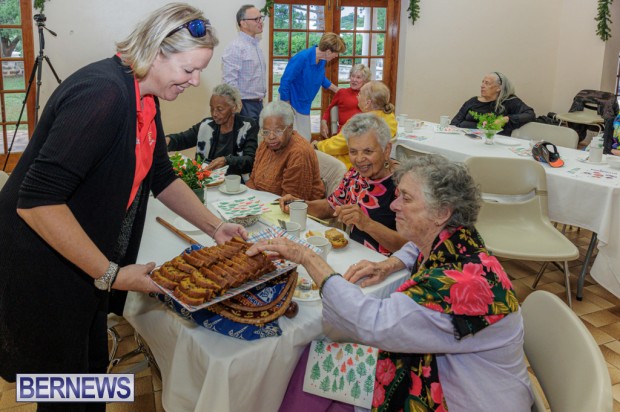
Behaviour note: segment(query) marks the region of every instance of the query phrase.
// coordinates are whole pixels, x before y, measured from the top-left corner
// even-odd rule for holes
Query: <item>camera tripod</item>
[[[37,22],[39,39],[39,53],[35,60],[29,79],[25,95],[12,139],[8,149],[2,170],[4,171],[8,162],[22,118],[26,105],[28,97],[36,75],[37,83],[35,103],[35,115],[34,122],[35,128],[38,121],[40,93],[42,82],[42,77],[43,61],[46,61],[59,85],[61,81],[48,56],[44,54],[45,41],[43,28],[56,38],[57,34],[45,26],[46,16],[43,14],[37,14],[32,18]]]

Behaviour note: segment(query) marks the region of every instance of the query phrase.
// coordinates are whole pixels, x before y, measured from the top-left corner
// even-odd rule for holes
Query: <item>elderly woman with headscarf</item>
[[[290,105],[282,101],[274,101],[265,106],[261,113],[259,118],[262,140],[257,151],[254,166],[246,186],[255,189],[270,192],[280,196],[289,194],[296,197],[309,200],[321,199],[324,195],[324,185],[321,179],[317,156],[310,144],[293,129],[294,113]]]
[[[349,76],[350,84],[350,88],[340,88],[336,93],[326,109],[321,121],[321,134],[323,138],[328,138],[332,135],[330,127],[330,120],[336,120],[331,118],[331,111],[333,107],[338,107],[338,128],[337,132],[339,132],[343,126],[352,116],[361,112],[358,103],[358,97],[361,87],[370,81],[371,73],[369,68],[363,64],[357,64],[351,67]]]
[[[502,115],[506,122],[500,134],[510,136],[513,130],[518,128],[529,122],[533,121],[536,117],[533,109],[524,103],[521,99],[516,96],[515,88],[507,77],[503,74],[499,72],[493,72],[488,74],[483,78],[480,91],[480,96],[473,97],[464,103],[456,115],[452,119],[451,124],[463,128],[477,128],[478,121],[470,114],[470,110],[481,114],[490,113],[497,115]]]
[[[494,411],[529,411],[533,400],[523,352],[523,324],[518,302],[510,281],[498,260],[488,251],[474,225],[480,208],[480,192],[464,164],[452,163],[438,154],[407,160],[395,173],[398,196],[391,206],[396,215],[397,230],[419,248],[419,255],[407,257],[415,262],[411,275],[389,298],[383,299],[364,294],[352,281],[359,279],[356,269],[366,263],[354,265],[341,277],[322,258],[309,249],[282,238],[260,241],[249,250],[249,254],[265,251],[275,252],[284,258],[302,264],[319,288],[322,299],[323,318],[330,326],[361,343],[380,348],[374,385],[373,410]],[[334,402],[301,391],[306,360],[302,357],[294,374],[280,411],[325,411]],[[406,266],[396,256],[380,263],[383,276]]]
[[[401,248],[406,241],[396,230],[394,213],[389,206],[395,198],[395,185],[392,179],[395,165],[390,158],[391,146],[391,131],[385,121],[372,113],[357,114],[349,120],[341,132],[348,146],[348,155],[353,166],[345,175],[336,190],[325,199],[308,201],[308,214],[325,219],[335,217],[346,225],[351,225],[350,238],[374,250],[386,255]],[[290,211],[286,203],[296,198],[290,195],[280,198],[280,207],[285,212]]]
[[[220,84],[214,88],[210,101],[210,109],[211,115],[184,132],[168,135],[166,139],[169,151],[184,150],[196,146],[196,158],[205,161],[209,162],[207,169],[211,171],[228,165],[227,174],[246,174],[252,170],[257,145],[258,125],[254,119],[239,115],[242,105],[240,93],[236,88],[227,84]]]
[[[365,113],[369,112],[384,120],[390,128],[390,135],[392,139],[396,135],[398,126],[394,111],[394,107],[390,102],[390,92],[386,85],[379,81],[370,81],[361,87],[358,97],[358,105],[361,111]],[[320,141],[314,141],[313,144],[317,149],[340,160],[349,168],[352,166],[349,155],[347,142],[342,132],[327,139]]]

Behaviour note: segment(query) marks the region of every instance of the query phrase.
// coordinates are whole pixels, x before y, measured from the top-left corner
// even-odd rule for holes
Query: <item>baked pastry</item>
[[[333,249],[338,249],[347,246],[348,242],[343,233],[334,228],[325,231],[325,237],[329,240],[331,244]]]
[[[151,273],[152,280],[164,288],[173,291],[174,296],[180,301],[189,305],[198,306],[217,296],[224,294],[229,288],[239,286],[244,283],[276,270],[276,265],[263,253],[250,257],[244,253],[252,244],[236,238],[216,246],[195,250],[188,253],[183,253],[167,262]]]

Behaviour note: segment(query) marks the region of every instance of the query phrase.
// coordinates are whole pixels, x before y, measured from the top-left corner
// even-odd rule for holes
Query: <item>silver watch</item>
[[[110,291],[111,287],[115,280],[119,270],[119,266],[115,263],[110,261],[108,268],[104,274],[100,277],[94,280],[94,284],[98,289],[103,290]]]

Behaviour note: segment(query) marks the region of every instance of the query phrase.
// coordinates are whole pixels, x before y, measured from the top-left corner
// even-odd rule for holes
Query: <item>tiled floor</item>
[[[595,283],[588,275],[583,300],[578,302],[575,298],[576,282],[591,235],[587,230],[567,229],[567,235],[579,248],[581,252],[580,259],[571,263],[571,289],[573,293],[573,309],[593,335],[606,359],[613,387],[614,401],[614,411],[620,411],[620,300]],[[161,382],[156,374],[147,369],[136,375],[136,401],[132,404],[109,404],[107,408],[108,412],[144,412],[163,411],[161,400]],[[503,264],[507,272],[511,277],[520,301],[522,301],[532,292],[531,285],[540,264],[535,262],[504,260]],[[16,404],[15,399],[15,385],[0,380],[0,411],[36,411],[35,404]],[[551,265],[539,283],[538,288],[552,292],[565,300],[564,274]],[[131,325],[125,324],[118,328],[121,335],[126,337],[120,344],[118,356],[131,351],[134,347]],[[139,356],[124,362],[117,367],[118,372],[143,359]]]

